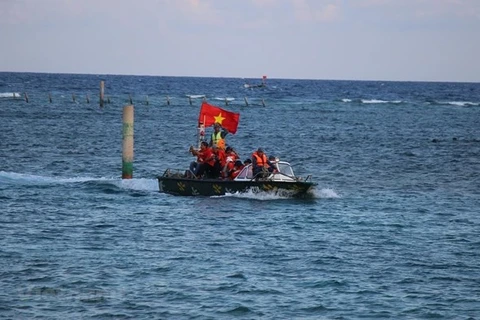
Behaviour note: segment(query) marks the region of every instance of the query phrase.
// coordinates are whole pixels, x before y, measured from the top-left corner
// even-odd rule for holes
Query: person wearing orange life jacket
[[[271,173],[272,172],[276,169],[273,163],[269,160],[268,160],[267,156],[262,148],[258,148],[252,155],[252,162],[253,174],[254,178],[258,174],[267,171]]]
[[[226,164],[226,157],[225,150],[224,150],[219,147],[214,145],[212,148],[215,157],[214,172],[213,170],[214,176],[216,178],[220,177],[224,178],[224,176],[222,173],[224,168]]]
[[[233,168],[235,164],[235,161],[239,159],[239,157],[235,150],[230,146],[229,146],[225,148],[226,159],[226,163],[224,167],[223,166],[222,174],[224,177],[228,177],[229,175],[229,173]]]
[[[219,124],[218,122],[214,124],[214,131],[211,136],[211,141],[210,139],[209,146],[211,147],[214,145],[218,145],[219,143],[219,141],[223,140],[223,143],[224,149],[226,144],[225,138],[228,133],[229,132],[225,129],[221,127],[220,122]]]

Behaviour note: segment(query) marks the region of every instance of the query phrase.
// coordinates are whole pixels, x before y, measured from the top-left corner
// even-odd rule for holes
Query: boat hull
[[[300,181],[291,182],[281,181],[267,181],[269,180],[257,181],[253,180],[243,181],[212,179],[194,179],[178,177],[171,177],[159,176],[158,180],[160,192],[176,195],[187,196],[218,196],[227,194],[251,192],[266,192],[291,197],[309,198],[313,196],[312,190],[317,183]]]

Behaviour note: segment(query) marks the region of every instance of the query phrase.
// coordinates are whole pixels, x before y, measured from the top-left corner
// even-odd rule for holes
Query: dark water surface
[[[243,79],[0,73],[0,160],[0,317],[15,319],[65,319],[70,318],[135,319],[480,319],[480,84],[353,81],[269,80],[267,89],[245,89]],[[191,106],[187,95],[206,95],[208,102],[241,114],[238,132],[227,139],[245,159],[258,146],[292,164],[300,176],[312,175],[319,184],[313,200],[286,199],[269,194],[248,194],[209,198],[177,197],[159,193],[155,177],[169,167],[185,168],[192,159],[187,148],[196,142],[196,123],[201,99],[193,99]],[[135,149],[134,180],[122,180],[122,110],[130,95],[135,105]],[[108,105],[98,108],[99,80],[105,80]],[[225,99],[233,100],[225,107]],[[29,102],[23,100],[26,91]]]

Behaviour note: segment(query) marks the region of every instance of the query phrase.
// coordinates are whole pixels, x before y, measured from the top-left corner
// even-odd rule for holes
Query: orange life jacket
[[[267,162],[267,158],[265,154],[264,154],[261,156],[256,153],[258,152],[254,152],[252,155],[256,160],[256,162],[257,166],[264,167],[268,166]]]
[[[221,167],[223,168],[225,166],[226,162],[226,158],[225,151],[221,149],[218,149],[216,154]]]

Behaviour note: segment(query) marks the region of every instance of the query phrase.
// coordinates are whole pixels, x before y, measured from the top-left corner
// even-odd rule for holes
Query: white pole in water
[[[133,175],[133,168],[134,146],[134,105],[129,105],[124,107],[123,112],[123,141],[122,164],[122,179],[132,179]]]
[[[247,97],[244,97],[245,103],[248,108],[249,103],[248,102]]]
[[[199,123],[198,132],[198,148],[200,148],[201,144],[205,139],[205,130],[204,123],[200,122],[202,123]]]

